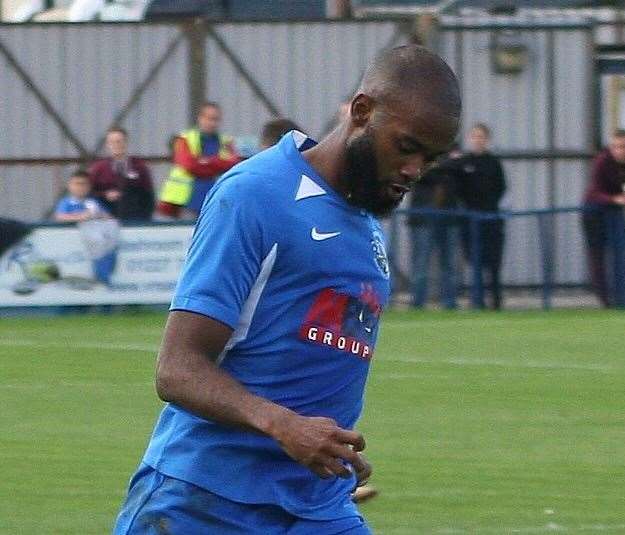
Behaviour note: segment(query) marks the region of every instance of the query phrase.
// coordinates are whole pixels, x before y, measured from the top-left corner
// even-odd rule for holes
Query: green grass
[[[389,313],[385,320],[367,392],[366,410],[360,426],[368,441],[368,453],[375,470],[372,482],[382,491],[379,497],[361,508],[377,533],[384,534],[624,533],[625,524],[625,317],[617,312],[571,311],[564,312],[470,313]],[[139,460],[160,407],[152,386],[155,349],[159,343],[164,314],[12,319],[0,319],[0,534],[102,534],[109,531],[130,475]]]

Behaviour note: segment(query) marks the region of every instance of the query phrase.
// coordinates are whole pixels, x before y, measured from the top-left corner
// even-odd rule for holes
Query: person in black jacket
[[[467,210],[495,213],[499,211],[499,204],[506,190],[506,186],[503,168],[498,158],[489,151],[491,136],[490,130],[484,123],[476,123],[469,132],[468,139],[469,151],[454,162],[460,171],[461,178],[458,183],[457,195]],[[500,273],[504,243],[504,219],[482,221],[480,226],[481,262],[489,276],[492,295],[492,308],[500,310],[502,303]],[[467,221],[462,230],[462,239],[465,256],[470,263],[472,258],[470,221]],[[484,307],[484,303],[479,303],[479,307]]]
[[[412,227],[413,243],[413,307],[422,308],[426,305],[427,299],[431,257],[436,251],[439,263],[440,291],[441,303],[445,309],[455,309],[457,305],[456,300],[456,253],[458,241],[458,218],[448,215],[421,215],[414,213],[409,220]],[[457,145],[446,155],[439,158],[437,165],[428,170],[414,187],[411,199],[411,209],[425,208],[451,210],[457,209],[456,189],[458,181],[455,160],[461,155]]]

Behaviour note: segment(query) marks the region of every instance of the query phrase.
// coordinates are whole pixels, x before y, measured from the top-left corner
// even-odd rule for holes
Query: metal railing
[[[400,252],[399,236],[402,218],[418,216],[433,224],[438,220],[456,219],[459,225],[469,230],[471,281],[469,287],[470,301],[472,308],[483,308],[485,290],[482,276],[483,260],[482,256],[483,224],[490,221],[503,221],[530,217],[536,221],[540,255],[541,277],[540,287],[542,309],[550,309],[553,305],[553,296],[556,285],[554,279],[554,252],[557,241],[554,234],[553,217],[558,214],[579,214],[580,218],[586,212],[602,213],[606,235],[606,250],[609,254],[606,261],[615,308],[625,308],[625,221],[622,210],[612,210],[597,212],[595,209],[583,206],[512,211],[507,209],[497,212],[481,212],[462,209],[443,209],[425,208],[396,210],[391,217],[389,235],[389,261],[393,272],[399,272],[398,256]]]

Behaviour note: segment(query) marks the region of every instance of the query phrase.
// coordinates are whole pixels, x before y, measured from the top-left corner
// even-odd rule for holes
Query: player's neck
[[[345,168],[345,142],[343,134],[339,127],[329,134],[315,146],[303,152],[302,155],[321,177],[334,189],[342,193],[341,188],[341,177]]]

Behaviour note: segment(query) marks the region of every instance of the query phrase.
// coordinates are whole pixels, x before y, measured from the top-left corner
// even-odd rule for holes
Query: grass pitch
[[[563,312],[468,313],[389,313],[385,318],[369,384],[365,413],[360,425],[368,443],[367,453],[375,468],[372,482],[382,493],[361,509],[378,534],[625,533],[625,316],[616,312],[571,311]],[[109,532],[129,478],[141,456],[160,406],[152,386],[154,359],[165,317],[161,314],[70,316],[54,318],[0,319],[0,534],[103,534]]]

